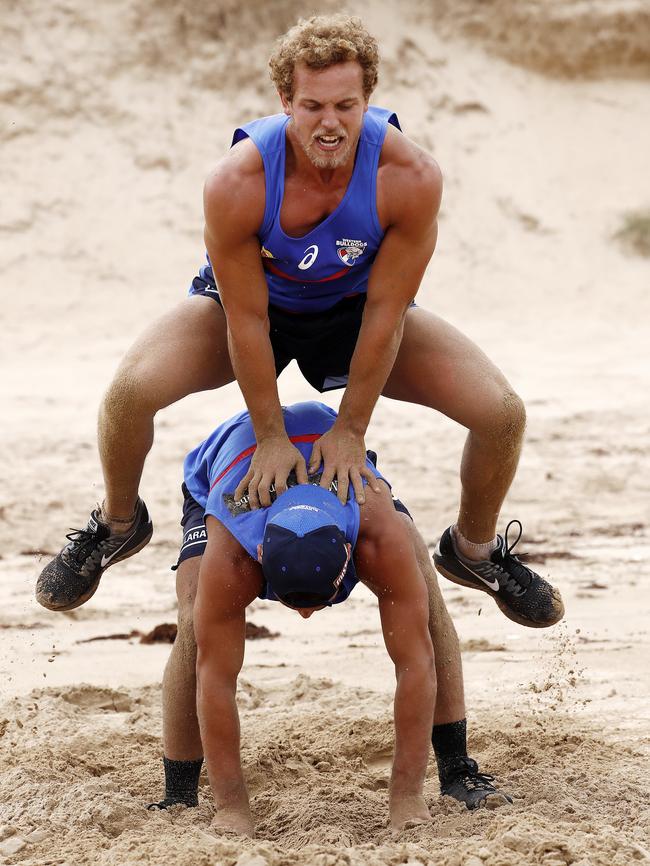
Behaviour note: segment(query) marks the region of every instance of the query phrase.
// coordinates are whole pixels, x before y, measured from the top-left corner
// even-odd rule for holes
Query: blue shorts
[[[366,300],[365,292],[344,298],[328,310],[314,313],[295,313],[269,304],[270,338],[275,360],[276,376],[294,359],[305,378],[319,393],[346,387],[351,360],[356,346]],[[190,295],[201,295],[212,298],[222,305],[211,267],[205,264],[194,279],[189,290]]]
[[[176,570],[183,561],[190,558],[203,555],[207,542],[207,531],[205,525],[205,510],[192,496],[183,482],[181,489],[184,497],[181,524],[183,531],[183,537],[178,559],[176,564],[171,570]],[[411,517],[410,513],[404,504],[398,499],[393,498],[393,503],[396,510]],[[368,452],[371,460],[376,464],[376,455],[372,452]]]

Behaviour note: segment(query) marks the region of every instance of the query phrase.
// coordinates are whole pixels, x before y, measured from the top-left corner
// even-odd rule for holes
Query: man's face
[[[284,112],[292,117],[293,129],[302,148],[313,165],[320,169],[334,169],[345,165],[355,152],[368,102],[364,95],[362,69],[357,61],[347,61],[319,70],[310,69],[303,63],[296,64],[294,71],[294,93],[291,102],[281,95]]]

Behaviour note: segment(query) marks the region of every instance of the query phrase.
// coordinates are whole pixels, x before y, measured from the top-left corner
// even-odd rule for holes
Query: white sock
[[[459,530],[456,523],[451,529],[452,536],[458,553],[469,560],[476,561],[482,561],[489,560],[491,553],[498,547],[498,540],[496,536],[492,541],[481,543],[474,543],[465,538]]]

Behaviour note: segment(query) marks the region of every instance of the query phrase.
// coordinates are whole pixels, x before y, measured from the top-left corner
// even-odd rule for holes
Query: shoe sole
[[[477,804],[477,808],[480,809],[494,810],[506,806],[512,805],[512,800],[502,793],[497,791],[489,794]]]
[[[555,603],[558,605],[559,613],[553,621],[538,622],[527,619],[518,615],[509,608],[505,602],[501,600],[497,594],[493,592],[487,587],[481,586],[459,577],[434,561],[435,569],[446,578],[455,584],[481,591],[493,598],[497,605],[504,615],[512,621],[525,627],[538,628],[546,628],[556,624],[563,618],[565,611],[563,602],[559,593],[555,588],[552,588],[552,592]]]
[[[54,606],[45,599],[37,595],[36,599],[41,606],[49,610],[56,612],[66,612],[78,608],[87,602],[95,593],[98,587],[102,577],[106,570],[118,563],[125,560],[141,551],[147,545],[151,539],[153,534],[153,526],[151,531],[138,546],[111,561],[105,568],[101,570],[96,580],[83,595],[79,597],[71,604],[64,606]]]

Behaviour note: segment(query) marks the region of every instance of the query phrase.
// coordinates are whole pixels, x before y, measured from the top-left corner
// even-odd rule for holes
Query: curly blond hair
[[[331,15],[322,15],[300,20],[285,34],[278,39],[269,60],[270,76],[277,90],[289,101],[293,98],[293,76],[296,63],[302,62],[312,69],[322,69],[338,63],[356,60],[362,68],[364,97],[368,98],[377,84],[379,56],[377,41],[366,29],[360,18],[339,13]]]

